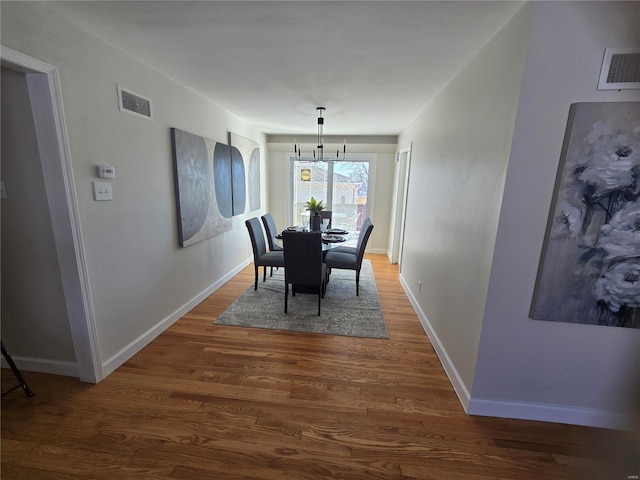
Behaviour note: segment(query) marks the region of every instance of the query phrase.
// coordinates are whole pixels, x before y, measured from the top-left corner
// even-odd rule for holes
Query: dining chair
[[[340,269],[354,270],[356,273],[356,295],[359,296],[359,281],[362,262],[368,240],[374,227],[368,217],[364,222],[359,236],[357,246],[354,253],[347,251],[338,251],[338,248],[326,252],[325,261],[329,274],[333,268]]]
[[[306,232],[284,231],[283,235],[285,276],[285,294],[284,313],[288,312],[288,303],[289,285],[292,284],[292,293],[294,297],[299,287],[312,287],[316,289],[318,294],[318,317],[321,313],[321,300],[325,293],[327,272],[326,266],[323,260],[321,232]]]
[[[279,233],[276,227],[275,221],[270,213],[267,213],[261,217],[264,227],[270,251],[281,251],[282,247],[275,242],[275,236]]]
[[[322,210],[320,213],[321,218],[322,220],[327,219],[329,220],[327,228],[331,228],[332,226],[332,211],[330,210]]]
[[[258,280],[258,272],[259,266],[263,266],[263,283],[266,279],[266,273],[267,267],[271,267],[271,275],[273,267],[284,267],[284,258],[283,251],[273,251],[267,252],[265,240],[260,220],[256,217],[254,217],[245,221],[250,237],[252,245],[254,259],[255,281],[254,290],[257,290]]]
[[[349,246],[341,245],[333,248],[332,251],[345,253],[356,254],[360,244],[363,238],[363,234],[366,230],[371,221],[369,217],[366,217],[360,229],[360,233],[356,242],[356,246]]]

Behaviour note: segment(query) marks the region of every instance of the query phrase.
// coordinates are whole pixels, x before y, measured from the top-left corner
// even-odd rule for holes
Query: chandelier
[[[300,146],[297,142],[293,145],[297,160],[301,161],[316,162],[328,162],[341,161],[345,160],[346,150],[346,139],[343,140],[342,151],[342,158],[341,155],[340,149],[336,150],[336,154],[335,158],[325,158],[324,153],[324,141],[323,134],[324,122],[323,113],[326,109],[323,107],[317,107],[318,114],[317,123],[317,148],[313,150],[313,158],[303,158]]]

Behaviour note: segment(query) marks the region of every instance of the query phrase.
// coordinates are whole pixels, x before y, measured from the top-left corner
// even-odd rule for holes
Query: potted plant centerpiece
[[[310,220],[309,218],[310,231],[319,231],[322,220],[320,213],[325,207],[322,201],[318,201],[313,197],[311,197],[310,201],[306,202],[306,206],[305,209],[310,212]]]

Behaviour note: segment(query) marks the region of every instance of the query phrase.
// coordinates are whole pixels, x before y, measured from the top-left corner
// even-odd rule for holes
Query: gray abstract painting
[[[172,127],[171,136],[174,165],[174,171],[178,224],[179,243],[181,247],[185,247],[230,230],[232,226],[231,219],[226,217],[220,210],[219,206],[231,205],[230,188],[217,193],[215,180],[220,176],[224,177],[224,171],[218,173],[214,169],[214,151],[223,156],[229,157],[229,146]],[[228,199],[224,197],[219,202],[219,197],[229,195]]]
[[[640,327],[640,102],[618,102],[614,103],[579,103],[571,105],[554,195],[530,313],[531,319],[635,328]]]
[[[216,199],[220,213],[226,218],[231,218],[233,215],[232,189],[231,154],[229,146],[221,143],[216,143],[214,151],[213,162],[214,183]]]
[[[235,215],[245,213],[248,200],[249,211],[259,210],[261,204],[260,201],[261,196],[260,183],[260,151],[258,143],[252,140],[230,132],[229,135],[229,143],[231,147],[231,152],[233,179],[233,210]]]

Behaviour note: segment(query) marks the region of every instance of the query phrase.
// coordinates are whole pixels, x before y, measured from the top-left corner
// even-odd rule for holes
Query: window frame
[[[367,189],[367,213],[370,218],[374,218],[374,208],[376,176],[376,169],[377,153],[346,153],[344,162],[369,162],[369,179]],[[284,157],[287,165],[288,191],[286,208],[287,212],[286,218],[289,226],[294,224],[293,212],[294,188],[295,180],[293,177],[295,170],[295,162],[300,160],[313,160],[313,157],[303,156],[298,158],[294,152],[287,152]],[[327,185],[331,185],[327,192],[327,201],[332,203],[329,204],[333,209],[333,180]],[[328,171],[332,180],[333,178],[333,164],[335,162],[325,162],[329,164]],[[309,165],[314,162],[309,161]]]

